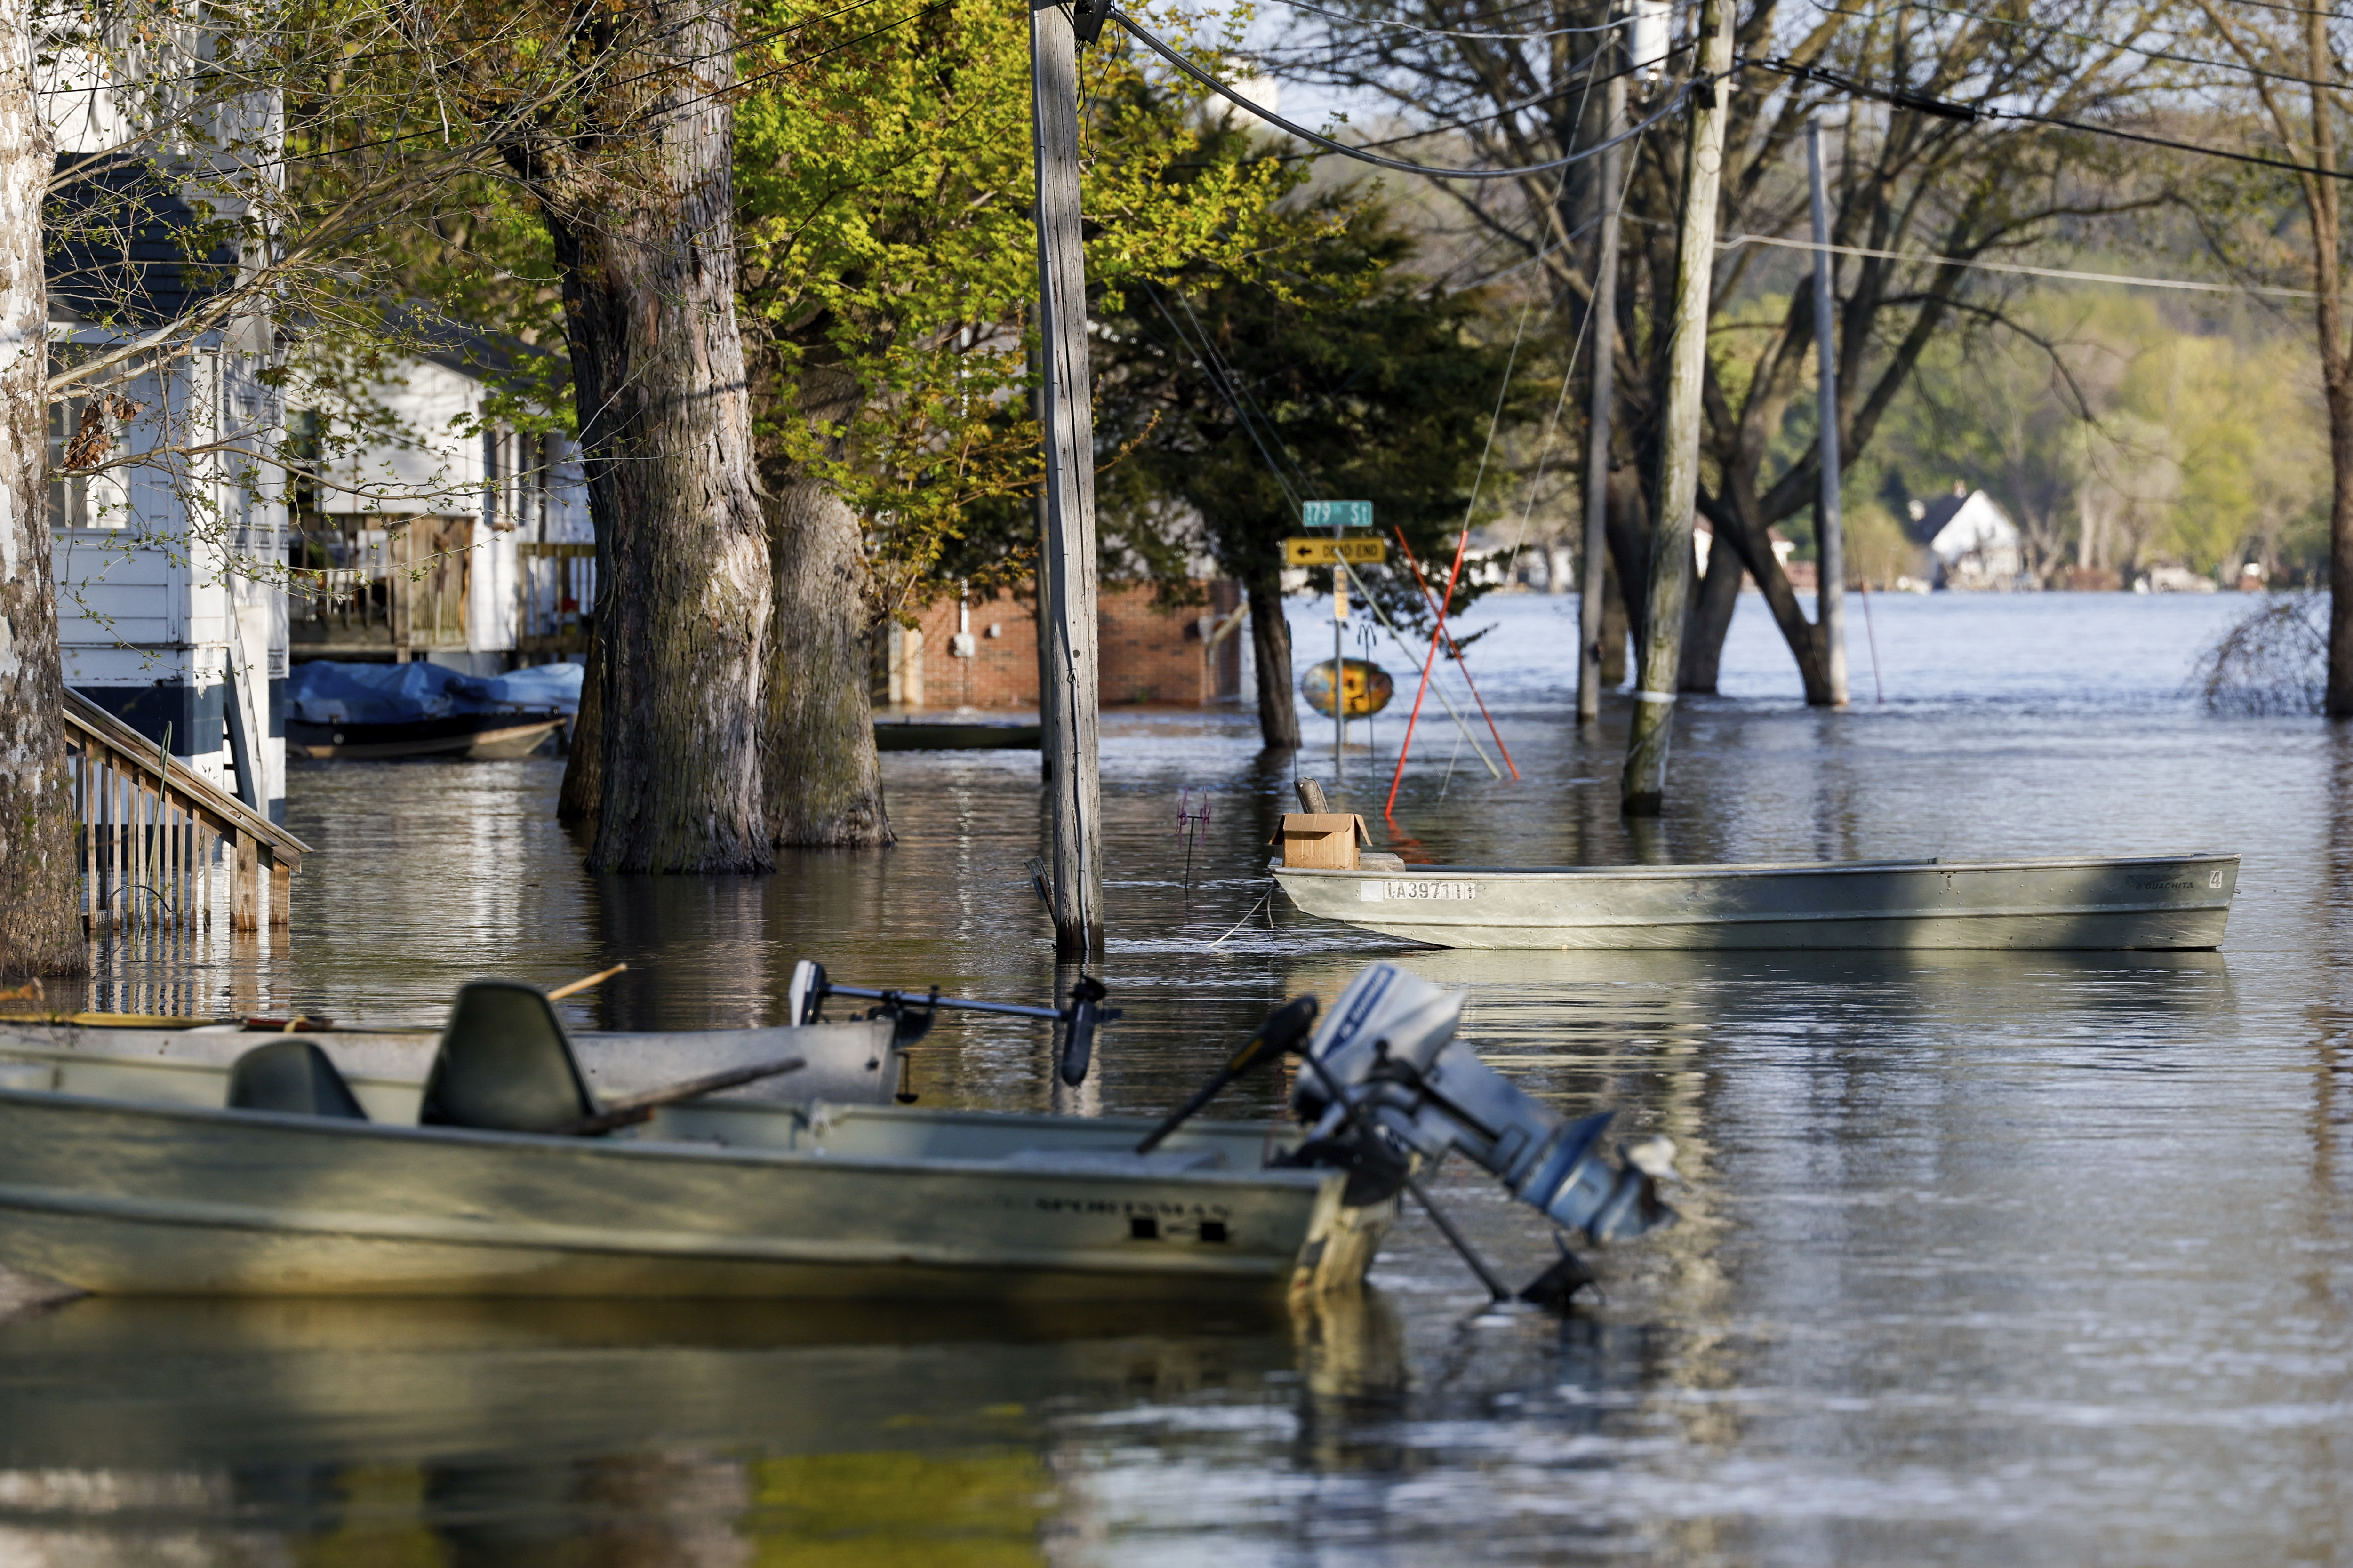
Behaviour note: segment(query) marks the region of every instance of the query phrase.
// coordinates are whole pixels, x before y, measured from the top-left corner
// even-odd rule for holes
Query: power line
[[[1923,253],[1908,253],[1869,247],[1816,244],[1810,241],[1745,233],[1717,243],[1720,253],[1753,244],[1814,253],[1823,253],[2088,282],[2218,293],[2248,294],[2296,299],[2317,299],[2315,291],[2274,286],[2246,285],[2078,270]]]
[[[1532,42],[1556,37],[1606,33],[1630,25],[1634,18],[1630,16],[1598,26],[1556,28],[1529,33],[1465,31],[1429,27],[1399,20],[1372,18],[1326,9],[1301,0],[1278,0],[1290,8],[1362,26],[1407,31],[1428,37],[1515,42]]]
[[[1690,41],[1671,47],[1659,62],[1627,67],[1608,75],[1594,77],[1577,85],[1522,100],[1488,114],[1447,122],[1378,140],[1351,144],[1357,151],[1392,146],[1480,126],[1589,91],[1589,88],[1635,74],[1696,47]],[[1276,154],[1271,162],[1286,163],[1320,155],[1313,153]],[[1195,163],[1170,165],[1174,167],[1207,167],[1211,165]]]
[[[1957,102],[1904,89],[1864,83],[1821,68],[1777,58],[1743,58],[1736,60],[1736,68],[1752,66],[1798,79],[1815,81],[1847,93],[1967,124],[2000,121],[2035,123],[2284,171],[2341,181],[2353,181],[2353,173],[2147,134],[2055,116]]]
[[[1267,110],[1201,69],[1113,5],[1107,9],[1108,17],[1178,70],[1252,115],[1311,144],[1377,167],[1438,179],[1476,180],[1512,179],[1568,167],[1629,140],[1674,112],[1692,89],[1687,84],[1652,116],[1613,139],[1561,158],[1510,169],[1450,169],[1379,157],[1319,134]]]
[[[2336,89],[2353,85],[2345,81],[2317,79],[2232,61],[2222,61],[2145,48],[2134,44],[2073,32],[2047,23],[2016,20],[1930,4],[1924,0],[1905,0],[1905,10],[1919,10],[2000,26],[2037,31],[2074,41],[2117,47],[2145,58],[2230,71],[2306,86]],[[1819,11],[1874,22],[1886,16],[1886,11],[1847,11],[1815,0]]]

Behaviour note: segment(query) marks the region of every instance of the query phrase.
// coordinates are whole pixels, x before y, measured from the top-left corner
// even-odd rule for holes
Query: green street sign
[[[1373,525],[1372,504],[1366,500],[1311,500],[1303,504],[1303,527],[1311,530],[1338,528],[1369,528]]]

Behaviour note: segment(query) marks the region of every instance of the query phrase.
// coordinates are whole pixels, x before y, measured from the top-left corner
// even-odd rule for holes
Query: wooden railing
[[[215,866],[226,879],[232,931],[259,929],[264,868],[269,877],[269,924],[286,926],[290,880],[309,846],[230,795],[181,766],[153,742],[79,694],[68,689],[65,714],[79,825],[78,868],[82,876],[85,930],[193,926],[210,922],[215,899]]]
[[[419,649],[463,648],[468,646],[466,621],[473,523],[470,519],[423,516],[365,526],[362,521],[312,516],[296,531],[297,561],[289,580],[290,636],[296,647],[314,655],[354,654],[375,658]]]

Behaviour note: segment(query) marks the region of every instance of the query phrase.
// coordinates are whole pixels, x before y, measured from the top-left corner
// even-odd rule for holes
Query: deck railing
[[[227,884],[232,931],[259,930],[264,869],[269,878],[268,919],[272,928],[287,925],[290,880],[309,846],[233,796],[182,766],[156,743],[86,698],[68,689],[65,713],[79,831],[78,847],[86,931],[199,926],[212,920],[216,865]]]
[[[465,647],[472,520],[422,516],[388,525],[313,516],[297,529],[298,562],[289,579],[290,636],[296,646],[316,652],[373,654]]]
[[[517,544],[520,596],[517,647],[524,653],[558,655],[586,653],[596,592],[595,544],[583,542],[523,542]]]

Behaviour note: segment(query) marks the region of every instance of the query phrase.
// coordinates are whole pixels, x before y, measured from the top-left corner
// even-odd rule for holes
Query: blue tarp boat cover
[[[491,678],[475,678],[428,662],[384,663],[308,661],[295,665],[289,676],[287,694],[291,717],[302,722],[369,724],[406,722],[454,714],[526,710],[577,712],[584,672],[580,664],[554,664],[531,668]]]

